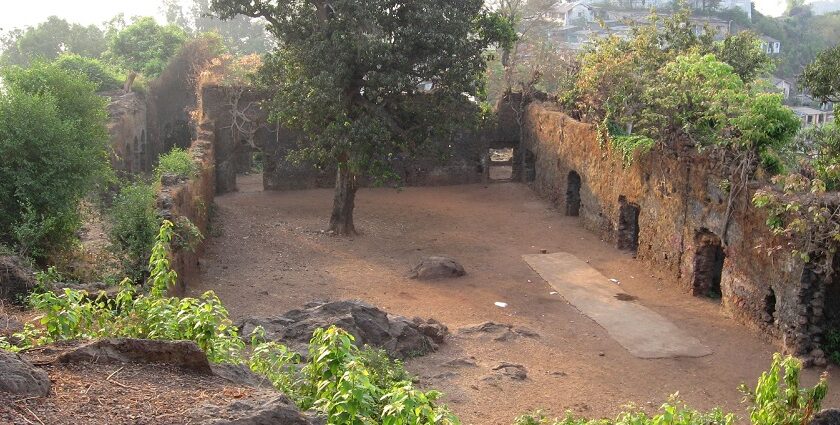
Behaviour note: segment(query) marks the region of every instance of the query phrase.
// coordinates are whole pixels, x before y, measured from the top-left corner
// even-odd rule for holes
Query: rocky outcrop
[[[424,280],[442,279],[460,277],[466,274],[464,267],[451,257],[445,256],[433,256],[422,259],[420,263],[409,272],[409,277],[413,279]]]
[[[191,419],[190,423],[205,425],[313,425],[325,423],[310,415],[301,413],[288,397],[271,392],[266,392],[222,406],[210,405],[201,406],[187,413],[187,417]]]
[[[250,318],[238,323],[240,334],[246,337],[257,327],[261,326],[266,332],[266,338],[285,343],[289,348],[306,355],[308,344],[316,328],[326,328],[334,325],[345,330],[354,336],[357,345],[367,345],[383,349],[391,356],[402,359],[422,355],[436,350],[448,333],[448,328],[436,321],[417,318],[412,319],[391,315],[373,306],[357,301],[340,301],[327,303],[319,302],[307,304],[303,309],[290,311],[281,316],[273,318]]]
[[[15,256],[0,256],[0,299],[14,303],[20,304],[29,293],[35,288],[36,282],[33,271],[28,267],[24,261]]]
[[[65,352],[58,356],[57,361],[64,363],[79,362],[150,363],[156,363],[172,365],[190,371],[204,373],[212,373],[210,365],[205,353],[193,341],[171,341],[111,338],[84,344]]]
[[[51,385],[48,374],[41,369],[35,367],[28,362],[22,359],[16,354],[0,350],[0,392],[6,392],[15,395],[44,397],[49,394]]]
[[[532,330],[526,328],[518,327],[508,324],[501,324],[493,322],[483,322],[483,323],[458,329],[458,337],[467,337],[486,338],[501,342],[513,340],[519,338],[538,338],[539,334]]]
[[[815,415],[809,425],[840,425],[840,409],[826,409]]]

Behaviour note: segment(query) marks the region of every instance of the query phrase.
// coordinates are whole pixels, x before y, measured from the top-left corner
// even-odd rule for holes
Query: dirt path
[[[191,292],[215,290],[236,316],[276,315],[316,299],[362,299],[395,314],[437,318],[452,330],[490,320],[534,330],[540,337],[518,337],[497,341],[490,337],[459,336],[437,353],[408,362],[408,368],[421,377],[421,384],[444,390],[452,407],[466,424],[510,424],[516,415],[539,407],[561,416],[566,409],[589,416],[612,416],[627,402],[654,409],[675,392],[696,409],[719,406],[744,416],[737,387],[742,382],[753,384],[776,348],[721,314],[718,304],[690,297],[658,273],[584,230],[576,218],[565,217],[535,196],[526,186],[511,183],[433,188],[363,189],[357,196],[356,225],[365,235],[350,239],[334,238],[321,234],[331,205],[332,191],[261,192],[260,176],[239,177],[240,192],[217,197],[217,223],[202,265],[202,283]],[[523,254],[538,253],[542,250],[572,252],[608,277],[619,279],[624,290],[714,351],[708,357],[648,360],[636,358],[609,337],[605,330],[566,303],[521,259]],[[467,268],[468,276],[457,280],[423,283],[406,279],[405,274],[422,256],[444,253],[455,257]],[[523,364],[529,372],[526,381],[485,379],[500,362]],[[840,405],[840,379],[834,378],[828,405]],[[820,370],[804,372],[805,381],[814,382]],[[494,306],[496,300],[508,303],[507,309]]]

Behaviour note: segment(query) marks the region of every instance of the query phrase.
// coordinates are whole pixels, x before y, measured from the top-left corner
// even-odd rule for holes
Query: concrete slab
[[[523,259],[564,298],[581,312],[596,322],[606,330],[611,337],[636,357],[643,358],[700,357],[709,355],[713,352],[697,339],[689,335],[662,316],[637,302],[617,285],[586,263],[569,253],[560,252],[549,254],[523,255]]]

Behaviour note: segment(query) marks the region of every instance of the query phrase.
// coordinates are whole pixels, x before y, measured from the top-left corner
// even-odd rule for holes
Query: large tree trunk
[[[333,209],[331,217],[329,230],[334,234],[347,236],[356,234],[353,219],[353,215],[355,196],[357,189],[357,181],[356,177],[345,164],[340,164],[338,168]]]

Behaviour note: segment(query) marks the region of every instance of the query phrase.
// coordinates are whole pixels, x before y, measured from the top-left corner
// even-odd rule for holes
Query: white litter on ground
[[[507,303],[503,302],[495,302],[496,307],[505,308],[509,305]]]

